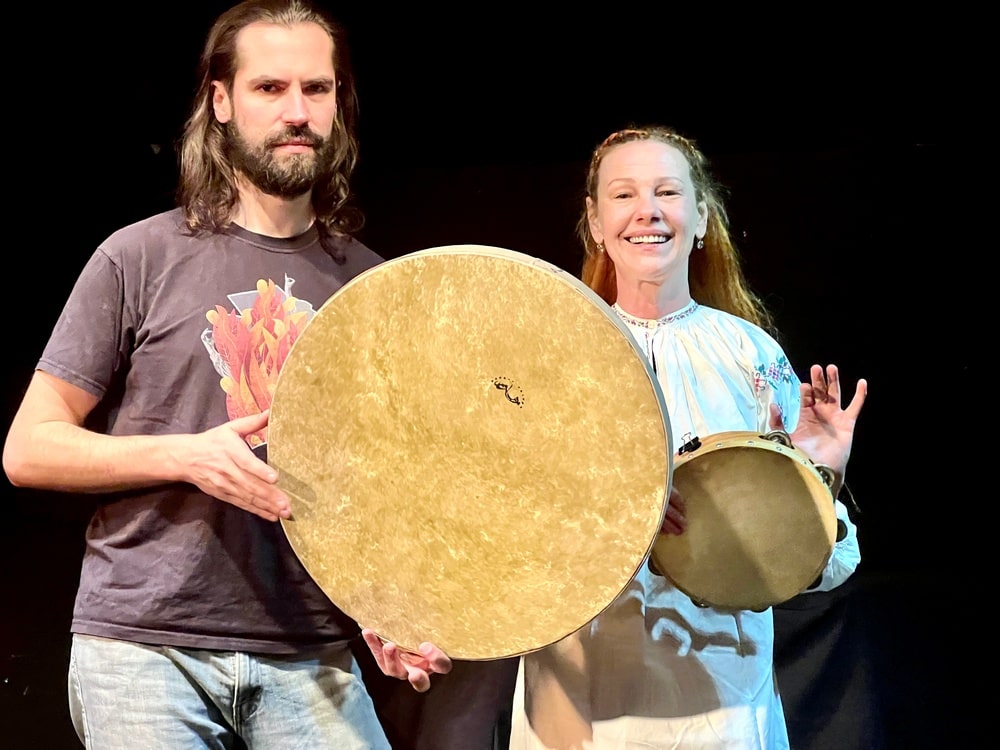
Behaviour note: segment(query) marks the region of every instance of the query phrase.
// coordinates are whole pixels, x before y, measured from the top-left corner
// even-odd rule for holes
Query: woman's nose
[[[651,219],[662,218],[662,211],[659,204],[655,196],[647,196],[642,198],[638,207],[638,212],[641,218]]]

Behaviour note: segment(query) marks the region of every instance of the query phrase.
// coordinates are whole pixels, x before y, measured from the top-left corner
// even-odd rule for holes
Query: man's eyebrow
[[[249,84],[272,83],[287,83],[287,79],[278,76],[267,74],[260,74],[262,75],[247,79]],[[328,76],[320,76],[311,79],[307,79],[303,82],[308,85],[324,84],[333,88],[336,78]]]

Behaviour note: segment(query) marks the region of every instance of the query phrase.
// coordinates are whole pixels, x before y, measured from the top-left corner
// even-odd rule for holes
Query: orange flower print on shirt
[[[228,310],[219,305],[205,314],[212,327],[203,332],[202,339],[221,377],[220,385],[225,392],[228,416],[232,419],[262,412],[270,407],[278,375],[293,344],[315,312],[310,304],[297,299],[288,292],[295,280],[286,278],[285,289],[280,288],[271,280],[258,280],[256,290],[228,296],[235,308]],[[267,432],[265,428],[247,438],[252,448],[267,443]]]

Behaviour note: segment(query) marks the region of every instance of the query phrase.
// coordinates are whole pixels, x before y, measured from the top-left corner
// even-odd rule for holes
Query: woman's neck
[[[690,291],[686,283],[675,289],[667,285],[648,283],[641,283],[637,285],[618,285],[616,302],[621,309],[636,318],[655,320],[662,318],[683,308],[691,302]]]

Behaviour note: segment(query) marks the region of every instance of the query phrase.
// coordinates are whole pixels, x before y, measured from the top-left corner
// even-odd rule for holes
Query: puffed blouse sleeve
[[[792,371],[786,356],[779,345],[768,336],[758,334],[757,344],[761,351],[771,350],[767,356],[759,357],[758,361],[765,363],[756,376],[768,386],[765,390],[778,405],[781,411],[786,431],[792,433],[797,425],[801,403],[800,380]],[[843,584],[855,571],[860,563],[861,555],[857,527],[845,504],[838,499],[832,499],[838,521],[836,537],[832,552],[820,577],[805,593],[831,590]],[[765,402],[760,415],[762,430],[768,430],[767,421],[768,408]]]
[[[851,519],[848,509],[844,503],[837,499],[835,503],[836,514],[838,519],[837,528],[837,538],[831,555],[820,578],[815,585],[807,589],[805,593],[825,591],[829,591],[843,584],[855,571],[860,563],[861,555],[856,523]]]

